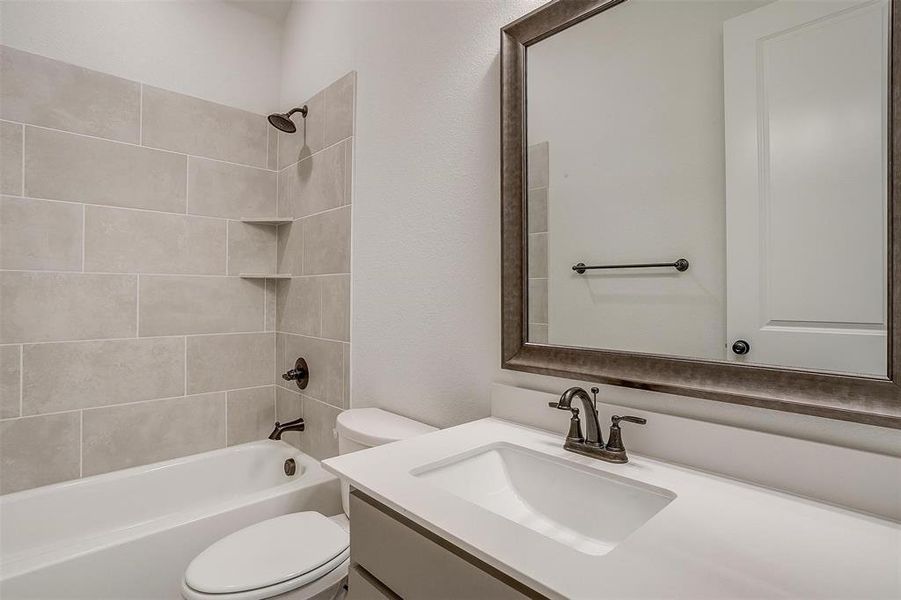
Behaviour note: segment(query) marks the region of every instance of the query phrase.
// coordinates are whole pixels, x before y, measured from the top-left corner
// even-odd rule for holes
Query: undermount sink
[[[672,492],[510,444],[497,442],[439,462],[415,469],[410,473],[462,499],[588,555],[605,555],[660,511],[677,496]]]

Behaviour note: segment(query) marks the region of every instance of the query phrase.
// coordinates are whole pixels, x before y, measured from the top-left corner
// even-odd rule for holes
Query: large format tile
[[[278,168],[282,169],[303,159],[324,148],[325,110],[325,92],[321,92],[306,102],[308,109],[308,114],[306,118],[302,118],[298,112],[292,118],[297,126],[297,130],[294,134],[278,133]]]
[[[345,154],[345,173],[344,196],[344,205],[352,204],[353,190],[353,138],[350,138],[343,143]]]
[[[529,279],[528,304],[528,323],[548,323],[548,279]]]
[[[0,419],[20,416],[20,401],[21,379],[20,373],[21,355],[21,346],[17,345],[0,346]]]
[[[22,195],[23,150],[23,127],[19,124],[0,122],[0,194]]]
[[[18,270],[37,270],[80,271],[82,267],[82,243],[84,206],[80,204],[7,197],[1,197],[0,202],[0,268]]]
[[[529,233],[540,233],[548,231],[548,192],[547,188],[535,188],[528,190],[528,229]]]
[[[275,332],[275,360],[273,376],[273,381],[276,385],[287,389],[291,389],[295,387],[295,382],[286,380],[281,376],[289,370],[285,353],[286,340],[287,334],[280,332]]]
[[[338,448],[337,441],[334,431],[336,427],[336,419],[341,410],[329,405],[320,402],[305,395],[303,401],[303,412],[306,428],[301,437],[301,450],[319,460],[323,460],[338,455]]]
[[[126,403],[184,395],[184,362],[185,338],[155,338],[81,342],[48,343],[24,346],[23,367],[23,414],[28,415]]]
[[[303,275],[303,225],[301,221],[295,221],[295,222],[278,226],[277,241],[277,272],[285,274],[298,275]]]
[[[527,183],[528,189],[539,188],[547,188],[549,184],[549,147],[548,142],[543,142],[529,146],[527,154]]]
[[[275,226],[244,223],[238,221],[228,221],[228,275],[236,275],[243,273],[275,273],[277,266],[277,232]]]
[[[278,139],[279,131],[272,127],[267,129],[268,134],[267,141],[268,139],[267,152],[267,168],[271,170],[278,170]]]
[[[225,274],[226,250],[226,222],[219,219],[105,207],[87,206],[85,210],[85,270],[91,272],[111,272],[189,274]]]
[[[269,124],[264,116],[204,100],[149,86],[144,86],[143,97],[143,145],[264,168],[267,164],[268,132]]]
[[[50,415],[0,421],[0,494],[4,494],[67,480],[78,478],[80,473],[80,441],[79,437],[80,415],[77,411]]]
[[[188,212],[192,214],[215,216],[236,219],[244,217],[273,217],[276,213],[277,174],[272,171],[195,157],[189,157],[188,162]]]
[[[531,278],[548,278],[548,233],[528,234],[528,276]]]
[[[275,350],[274,333],[254,333],[193,336],[187,339],[188,393],[196,393],[254,387],[271,384]]]
[[[264,330],[268,332],[276,330],[277,300],[277,280],[267,279],[265,283],[265,323]]]
[[[283,423],[303,417],[303,403],[301,395],[296,390],[292,391],[282,387],[276,387],[276,417],[279,422]],[[300,449],[302,437],[305,433],[293,431],[283,433],[282,440]]]
[[[335,340],[350,341],[350,275],[332,275],[320,277],[322,300],[321,337]]]
[[[85,410],[83,418],[83,473],[87,476],[160,461],[223,447],[225,442],[226,394],[219,393]]]
[[[0,118],[67,131],[134,143],[139,142],[140,83],[3,46],[0,52]]]
[[[315,274],[346,273],[350,272],[351,207],[348,206],[302,219],[303,227],[303,274]]]
[[[174,212],[185,212],[186,169],[186,156],[61,132],[25,127],[25,194],[32,197]]]
[[[325,135],[325,145],[328,146],[353,135],[354,117],[354,99],[356,72],[350,72],[332,84],[325,90],[326,104]]]
[[[278,281],[276,331],[314,336],[319,336],[321,329],[321,302],[320,279],[311,277],[296,277],[291,279]]]
[[[350,375],[351,351],[351,345],[348,343],[343,344],[343,386],[344,390],[343,395],[343,406],[347,408],[351,408],[351,379]]]
[[[293,206],[292,213],[295,219],[344,205],[345,165],[344,145],[339,144],[322,151],[280,171],[278,186],[280,206]]]
[[[343,401],[344,396],[343,391],[343,344],[339,342],[296,335],[286,334],[286,359],[288,366],[292,366],[297,357],[304,357],[309,365],[310,377],[308,385],[301,393],[340,408],[344,408]]]
[[[0,343],[81,340],[132,337],[136,335],[136,299],[137,277],[131,275],[75,274],[0,271],[0,334]]]
[[[231,277],[152,276],[141,276],[139,299],[139,335],[144,336],[199,334],[262,331],[264,326],[265,294],[265,282],[261,280],[249,280]]]
[[[267,438],[273,427],[275,420],[275,386],[269,386],[227,392],[227,445],[233,445]]]

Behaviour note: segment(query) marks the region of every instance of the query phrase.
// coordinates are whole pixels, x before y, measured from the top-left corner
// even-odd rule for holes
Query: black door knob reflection
[[[733,353],[737,355],[744,355],[750,352],[750,345],[747,341],[739,339],[733,343],[732,348]]]

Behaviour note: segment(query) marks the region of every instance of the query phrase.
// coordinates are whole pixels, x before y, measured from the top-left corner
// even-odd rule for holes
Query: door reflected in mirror
[[[889,10],[888,1],[629,0],[527,47],[526,90],[527,106],[528,342],[881,377],[887,376],[887,258]]]

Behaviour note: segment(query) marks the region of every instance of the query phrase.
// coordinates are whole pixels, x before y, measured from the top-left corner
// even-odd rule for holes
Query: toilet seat
[[[231,534],[213,544],[193,560],[186,571],[182,587],[183,596],[191,600],[260,600],[309,586],[310,595],[337,583],[346,576],[349,559],[349,537],[347,531],[333,520],[315,512],[302,512],[284,515],[255,524]]]

